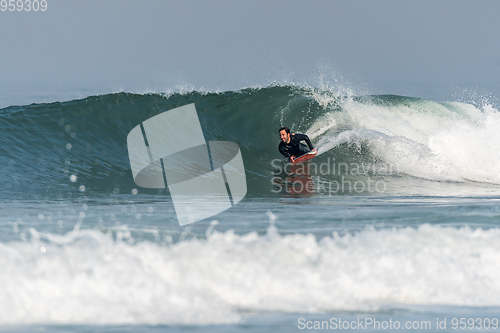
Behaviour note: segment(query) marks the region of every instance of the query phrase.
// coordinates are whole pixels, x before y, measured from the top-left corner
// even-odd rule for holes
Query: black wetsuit
[[[303,134],[291,134],[289,143],[280,142],[279,146],[279,150],[281,154],[288,158],[292,156],[298,157],[307,153],[314,148],[313,147],[311,142],[307,135]],[[309,147],[309,149],[303,144],[299,142],[304,139]]]

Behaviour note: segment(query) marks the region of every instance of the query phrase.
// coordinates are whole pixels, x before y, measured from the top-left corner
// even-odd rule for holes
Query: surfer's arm
[[[307,145],[308,145],[310,150],[314,150],[313,146],[308,136],[304,134],[295,134],[295,135],[299,140],[303,140],[306,141]]]

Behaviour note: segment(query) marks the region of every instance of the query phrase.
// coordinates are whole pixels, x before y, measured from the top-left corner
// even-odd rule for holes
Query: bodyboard
[[[317,151],[311,151],[307,153],[296,158],[295,158],[291,164],[293,165],[299,163],[304,162],[311,159],[315,157],[317,153]]]

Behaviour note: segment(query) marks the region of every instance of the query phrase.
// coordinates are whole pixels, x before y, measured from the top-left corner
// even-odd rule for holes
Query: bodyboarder
[[[281,127],[279,131],[281,141],[278,148],[281,154],[288,158],[291,163],[293,163],[294,159],[315,150],[308,136],[304,134],[298,134],[292,133],[291,135],[289,128],[285,127]],[[308,147],[301,143],[302,140],[306,141]]]

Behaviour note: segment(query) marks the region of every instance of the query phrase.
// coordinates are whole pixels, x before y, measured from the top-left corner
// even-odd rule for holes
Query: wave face
[[[272,160],[280,157],[277,148],[279,141],[277,130],[282,126],[287,126],[294,132],[308,134],[319,151],[316,163],[337,162],[377,165],[389,165],[397,167],[397,177],[417,177],[435,181],[467,181],[500,184],[500,130],[500,113],[488,104],[478,108],[471,104],[452,102],[439,103],[420,99],[396,96],[341,96],[330,91],[296,86],[272,86],[264,88],[250,88],[238,91],[177,93],[166,95],[117,93],[64,102],[9,107],[0,110],[0,163],[5,166],[0,178],[3,197],[41,197],[50,198],[65,197],[82,190],[89,194],[129,193],[135,186],[131,174],[126,143],[127,133],[138,124],[155,115],[191,103],[195,103],[206,140],[220,140],[236,142],[240,147],[247,175],[249,195],[262,195],[270,191],[273,169]],[[157,193],[152,190],[140,189],[141,193]]]
[[[174,244],[150,241],[134,241],[125,226],[109,232],[95,230],[75,230],[65,235],[30,230],[25,241],[0,243],[0,280],[2,284],[0,291],[0,324],[68,323],[103,324],[207,324],[241,322],[247,314],[263,312],[304,313],[319,313],[340,311],[377,311],[383,305],[412,304],[471,306],[500,306],[499,273],[500,231],[497,227],[486,230],[435,226],[424,224],[416,228],[374,230],[370,228],[342,236],[336,234],[319,240],[310,234],[279,235],[273,226],[263,236],[253,232],[239,236],[232,231],[208,233],[206,239],[188,239]]]

